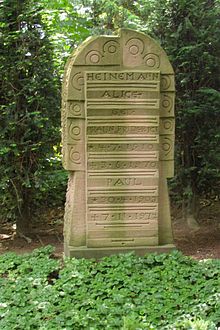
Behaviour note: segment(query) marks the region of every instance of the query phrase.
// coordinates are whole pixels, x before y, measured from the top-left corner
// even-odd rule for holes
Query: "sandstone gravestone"
[[[132,30],[122,29],[119,36],[100,36],[90,38],[79,47],[70,58],[66,66],[63,87],[62,120],[63,148],[63,167],[70,172],[66,202],[64,231],[66,256],[87,257],[98,257],[118,252],[133,250],[140,254],[156,250],[167,250],[173,246],[171,227],[167,179],[173,176],[174,140],[174,76],[172,67],[163,49],[150,37]]]

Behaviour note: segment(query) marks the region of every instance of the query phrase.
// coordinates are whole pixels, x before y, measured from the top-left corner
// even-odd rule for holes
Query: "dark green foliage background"
[[[1,174],[0,189],[0,218],[16,220],[21,230],[28,228],[28,224],[42,208],[64,205],[67,174],[62,170],[60,150],[60,84],[66,60],[72,50],[88,36],[92,34],[113,34],[121,27],[129,27],[149,34],[159,42],[166,51],[175,69],[177,94],[176,103],[176,177],[171,181],[172,195],[176,202],[183,202],[195,214],[201,198],[211,200],[219,198],[220,132],[219,60],[220,56],[219,38],[220,32],[220,0],[214,0],[152,0],[148,1],[114,0],[57,0],[23,1],[3,0],[0,4],[0,82],[1,91],[0,100],[0,167]]]
[[[60,164],[54,151],[54,146],[59,146],[60,136],[60,82],[53,58],[53,48],[47,34],[47,29],[42,20],[41,7],[33,1],[5,1],[0,4],[1,35],[0,44],[0,83],[1,87],[0,110],[0,152],[1,162],[0,166],[1,176],[0,190],[1,216],[11,219],[16,219],[18,228],[23,232],[27,229],[29,222],[36,212],[39,206],[43,207],[48,204],[48,192],[53,189],[55,184],[51,184],[51,180],[55,183],[59,178]],[[55,196],[59,191],[49,192]],[[57,179],[53,176],[57,170]]]
[[[18,256],[11,253],[0,256],[0,328],[5,330],[50,329],[82,330],[115,329],[133,330],[142,329],[167,329],[188,330],[192,329],[203,330],[216,330],[220,323],[220,260],[196,261],[175,251],[170,254],[153,254],[143,257],[138,257],[133,254],[129,254],[107,257],[99,261],[80,259],[65,259],[63,266],[60,261],[51,258],[51,246],[34,251],[31,255]]]
[[[189,2],[185,0],[177,1],[171,0],[167,8],[159,7],[159,0],[157,10],[157,24],[152,30],[156,37],[158,37],[162,45],[168,52],[176,74],[176,88],[177,92],[176,107],[176,176],[174,184],[182,198],[191,197],[215,198],[220,192],[219,186],[220,144],[220,99],[219,86],[220,50],[219,43],[220,23],[219,19],[220,9],[220,5],[219,1],[211,1],[203,0],[199,1],[193,0]]]

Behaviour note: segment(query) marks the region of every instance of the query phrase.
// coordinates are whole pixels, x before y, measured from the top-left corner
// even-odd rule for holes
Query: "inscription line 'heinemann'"
[[[112,81],[104,81],[98,80],[100,81],[88,81],[86,82],[86,86],[87,88],[95,85],[102,87],[100,86],[129,86],[133,85],[139,87],[139,86],[143,86],[152,84],[156,85],[161,83],[160,82],[159,80],[132,80],[116,81],[118,80]]]
[[[135,71],[123,71],[117,72],[119,71],[103,72],[98,72],[92,71],[94,72],[87,72],[86,74],[87,82],[93,81],[122,81],[127,80],[125,81],[135,80],[139,81],[148,80],[159,80],[160,78],[160,72],[155,72],[147,71],[149,72]]]
[[[157,84],[161,82],[158,79],[157,81],[153,80],[132,80],[120,81],[116,80],[114,81],[108,80],[102,81],[104,80],[94,81],[90,80],[89,82],[87,79],[87,87],[89,87],[95,85],[101,86],[104,85],[104,86],[109,85],[113,86],[117,85],[119,86],[126,85],[131,86],[129,85],[134,85],[139,87],[140,85],[153,84]]]

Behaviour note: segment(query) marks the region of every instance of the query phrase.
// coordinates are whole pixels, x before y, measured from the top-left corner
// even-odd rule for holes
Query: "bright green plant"
[[[42,19],[47,28],[49,32],[49,38],[52,43],[54,47],[54,60],[56,64],[59,74],[62,75],[63,73],[65,63],[73,48],[88,37],[90,33],[89,28],[91,27],[91,23],[86,15],[84,15],[84,10],[81,11],[82,7],[81,1],[59,0],[40,0],[39,2],[42,7],[41,16],[42,14]]]
[[[213,322],[204,320],[202,319],[193,319],[195,320],[187,319],[187,318],[184,320],[179,322],[175,322],[170,329],[183,330],[215,330],[216,328],[215,324]]]
[[[176,251],[169,254],[153,254],[143,257],[138,257],[133,254],[120,255],[103,258],[97,262],[92,259],[66,259],[63,264],[59,261],[51,258],[51,247],[35,250],[31,255],[17,256],[13,254],[6,254],[0,257],[0,328],[5,330],[20,329],[63,329],[90,330],[94,329],[149,330],[175,330],[217,330],[220,318],[220,260],[195,261]]]

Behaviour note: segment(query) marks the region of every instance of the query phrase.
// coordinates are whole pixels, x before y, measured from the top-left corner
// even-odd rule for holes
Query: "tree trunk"
[[[19,235],[22,234],[29,234],[31,231],[31,227],[30,223],[31,223],[30,219],[29,214],[23,210],[22,214],[17,217],[16,222],[16,231]]]
[[[199,200],[198,196],[194,193],[192,196],[188,196],[188,198],[186,202],[185,213],[185,218],[187,222],[188,227],[193,230],[196,230],[200,228],[200,227],[197,221],[198,211]]]
[[[30,189],[23,187],[22,192],[22,198],[20,203],[18,203],[17,208],[16,226],[16,230],[19,235],[23,235],[31,233],[31,222],[33,214],[33,212],[31,210],[31,202],[32,196]],[[21,185],[19,188],[21,189]]]

